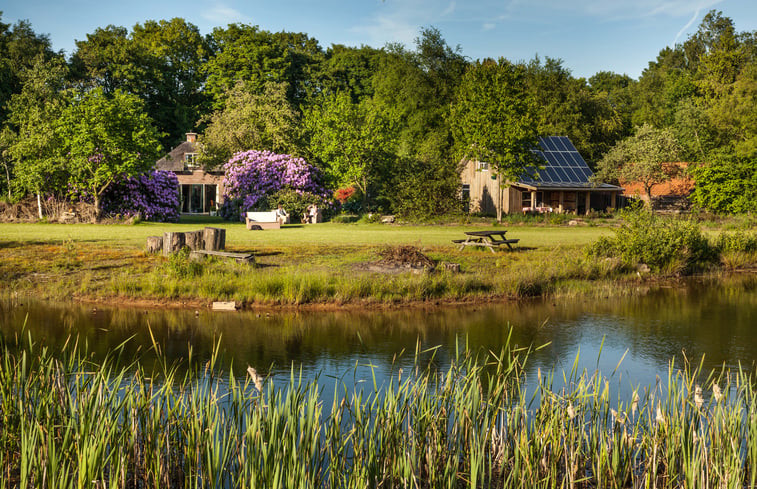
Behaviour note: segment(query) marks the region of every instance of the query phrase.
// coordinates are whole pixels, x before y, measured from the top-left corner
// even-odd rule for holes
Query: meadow
[[[524,223],[507,223],[508,237],[521,240],[515,250],[460,249],[451,240],[463,238],[466,230],[492,228],[492,223],[433,225],[405,225],[325,223],[313,225],[287,225],[278,230],[248,231],[243,225],[206,217],[190,217],[179,223],[97,224],[0,224],[0,291],[51,300],[66,300],[156,302],[202,306],[214,301],[234,301],[243,306],[302,305],[375,305],[495,300],[541,296],[569,296],[579,294],[602,296],[631,293],[646,286],[648,279],[664,279],[666,274],[643,277],[623,260],[586,254],[586,247],[603,237],[612,237],[617,220],[588,220],[577,226]],[[253,267],[218,258],[195,263],[182,254],[169,258],[145,253],[146,238],[163,232],[196,230],[208,225],[226,228],[226,250],[253,252],[257,261]],[[398,268],[377,270],[387,249],[410,245],[437,263],[460,264],[460,274],[438,268],[434,273]],[[734,269],[745,264],[734,261]]]

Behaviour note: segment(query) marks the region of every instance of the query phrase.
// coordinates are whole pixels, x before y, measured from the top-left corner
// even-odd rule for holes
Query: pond
[[[153,336],[169,360],[185,359],[190,347],[194,357],[205,363],[217,342],[223,357],[218,367],[243,374],[248,364],[267,374],[286,381],[293,367],[307,379],[332,377],[351,382],[376,375],[381,378],[400,368],[412,367],[418,348],[422,362],[432,362],[443,369],[463,345],[498,351],[510,334],[512,343],[522,346],[545,346],[530,355],[527,371],[569,370],[578,355],[579,369],[598,370],[625,385],[650,385],[666,375],[671,359],[681,366],[685,357],[697,364],[704,355],[704,370],[741,366],[753,368],[757,359],[757,276],[743,275],[727,280],[694,280],[675,288],[652,287],[647,293],[625,298],[519,302],[420,309],[342,311],[338,312],[256,311],[229,312],[49,304],[8,299],[0,300],[0,330],[6,339],[26,329],[34,340],[52,346],[61,345],[70,337],[78,337],[99,358],[126,340],[129,352],[148,351]]]

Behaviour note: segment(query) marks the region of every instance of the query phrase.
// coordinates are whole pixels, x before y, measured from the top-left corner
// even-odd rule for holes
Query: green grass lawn
[[[148,236],[160,235],[167,231],[186,231],[200,229],[205,226],[224,227],[227,231],[226,242],[228,248],[308,246],[335,246],[413,245],[454,248],[451,240],[463,238],[463,231],[473,229],[487,229],[492,226],[452,225],[448,226],[416,225],[352,224],[323,223],[312,225],[286,225],[278,230],[248,231],[242,223],[227,223],[218,218],[186,218],[179,223],[142,223],[135,225],[113,224],[109,225],[81,224],[0,224],[0,247],[3,242],[56,244],[66,241],[98,243],[111,247],[136,249],[144,247]],[[520,246],[531,248],[585,245],[610,232],[612,228],[591,226],[541,226],[513,225],[508,227],[508,237],[520,239]]]
[[[464,238],[464,231],[489,229],[493,225],[399,225],[326,223],[311,225],[289,225],[277,230],[248,231],[242,223],[225,223],[218,218],[190,217],[179,223],[99,224],[0,224],[0,293],[19,293],[52,300],[155,301],[206,303],[216,300],[233,300],[247,305],[308,304],[392,304],[412,302],[463,301],[556,295],[626,293],[616,282],[637,276],[618,261],[586,256],[582,249],[602,235],[612,234],[612,227],[599,220],[583,226],[507,225],[508,238],[521,240],[516,250],[459,249],[451,240]],[[255,252],[257,266],[241,265],[229,260],[212,259],[197,263],[181,257],[168,258],[145,253],[146,238],[163,232],[196,230],[208,225],[227,229],[226,249]],[[460,263],[462,272],[415,273],[401,269],[376,271],[374,265],[380,261],[383,248],[400,245],[414,245],[434,261]]]

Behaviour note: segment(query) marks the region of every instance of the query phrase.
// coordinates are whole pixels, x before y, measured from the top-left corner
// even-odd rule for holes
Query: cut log
[[[222,228],[205,227],[203,231],[204,239],[204,249],[208,251],[217,251],[225,249],[225,238],[226,230]]]
[[[179,232],[165,232],[163,238],[163,254],[166,256],[179,251],[185,246],[185,233]]]
[[[162,251],[163,247],[163,237],[159,236],[148,236],[147,239],[147,245],[146,245],[148,253],[158,253]]]
[[[200,250],[204,249],[204,230],[197,231],[185,232],[185,244],[192,250]]]

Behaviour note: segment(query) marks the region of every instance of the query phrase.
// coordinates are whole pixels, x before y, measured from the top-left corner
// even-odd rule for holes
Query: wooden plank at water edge
[[[236,304],[234,301],[228,302],[224,302],[218,301],[220,302],[212,302],[212,310],[217,311],[236,311]]]

